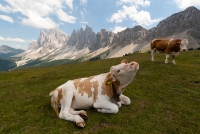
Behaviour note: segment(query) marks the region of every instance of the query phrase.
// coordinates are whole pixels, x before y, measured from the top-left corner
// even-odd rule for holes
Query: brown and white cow
[[[81,78],[73,80],[70,80],[55,89],[54,91],[50,92],[51,100],[51,105],[59,118],[75,122],[77,126],[81,127],[85,127],[84,119],[87,119],[87,114],[83,109],[95,108],[98,112],[107,113],[114,113],[112,114],[118,113],[119,107],[121,107],[121,104],[128,105],[131,103],[130,99],[126,96],[122,94],[125,87],[129,85],[134,78],[139,68],[139,64],[133,61],[129,63],[124,59],[120,64],[111,67],[110,72],[89,77],[85,78]]]
[[[178,55],[180,51],[185,51],[187,50],[188,40],[186,39],[174,39],[162,38],[158,38],[153,40],[152,40],[150,44],[151,50],[152,59],[150,60],[154,61],[154,58],[156,51],[161,52],[166,52],[166,58],[165,63],[168,63],[168,59],[171,54],[172,58],[172,63],[175,64],[175,56],[177,56]]]

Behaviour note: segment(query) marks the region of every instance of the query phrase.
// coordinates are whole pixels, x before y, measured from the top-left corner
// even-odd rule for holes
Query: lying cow
[[[150,44],[151,49],[152,61],[154,61],[155,52],[157,51],[162,52],[166,52],[166,58],[165,63],[168,63],[168,59],[171,53],[172,57],[172,63],[175,64],[175,56],[179,54],[179,51],[185,51],[187,50],[188,40],[186,39],[172,39],[162,38],[158,38],[153,40],[152,40]]]
[[[130,104],[130,99],[126,96],[122,94],[125,87],[129,85],[135,76],[139,68],[139,64],[137,62],[133,62],[129,63],[125,59],[120,64],[111,67],[110,72],[86,78],[82,78],[68,81],[62,85],[56,88],[54,91],[50,92],[51,100],[51,105],[59,118],[75,122],[78,127],[85,127],[84,119],[87,119],[87,114],[83,109],[95,108],[96,111],[104,113],[114,113],[112,114],[118,113],[119,107],[121,107],[121,104],[128,105]],[[78,109],[80,111],[74,111]]]

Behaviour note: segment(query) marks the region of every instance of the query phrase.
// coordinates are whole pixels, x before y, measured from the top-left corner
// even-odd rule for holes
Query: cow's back
[[[168,44],[170,40],[171,39],[165,38],[158,38],[151,41],[151,48],[152,50],[155,49],[159,51],[165,51],[167,48]]]
[[[73,83],[74,87],[74,98],[73,98],[71,107],[75,109],[87,109],[92,107],[94,103],[98,98],[98,93],[102,92],[101,91],[101,86],[103,82],[104,82],[107,75],[107,73],[103,74],[97,75],[96,76],[92,76],[87,78],[83,78],[69,81],[71,83]]]

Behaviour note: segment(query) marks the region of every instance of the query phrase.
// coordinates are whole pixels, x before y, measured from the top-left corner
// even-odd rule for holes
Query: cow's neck
[[[117,81],[113,81],[111,85],[111,87],[113,91],[113,97],[114,101],[119,102],[120,100],[119,96],[122,95],[118,93],[119,87],[119,82]]]

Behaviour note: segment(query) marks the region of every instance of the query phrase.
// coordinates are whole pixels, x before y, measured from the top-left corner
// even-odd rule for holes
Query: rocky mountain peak
[[[195,12],[199,12],[199,11],[196,7],[192,6],[191,6],[187,8],[186,7],[185,12],[191,12],[189,13]]]
[[[87,46],[90,46],[94,39],[95,35],[95,34],[90,27],[86,25],[86,27],[84,31],[82,27],[76,32],[76,30],[73,30],[73,31],[67,43],[67,45],[72,46],[77,46],[75,47],[79,50],[82,49]]]
[[[177,13],[174,14],[164,20],[163,20],[159,23],[157,27],[158,29],[164,26],[165,27],[171,27],[182,24],[183,23],[187,23],[187,22],[192,20],[193,21],[199,21],[200,17],[200,12],[197,8],[193,7],[188,7],[188,8],[181,12]],[[190,28],[191,26],[191,25],[189,26]],[[195,24],[191,24],[193,25]]]
[[[63,45],[65,44],[63,43],[66,43],[69,38],[69,36],[65,33],[62,31],[58,29],[50,29],[49,31],[43,30],[40,31],[40,35],[36,43],[36,41],[31,42],[28,47],[28,50],[35,50],[41,47],[43,47],[47,49],[51,49],[59,47]]]
[[[200,17],[200,12],[197,8],[193,7],[189,7],[183,11],[173,14],[165,19],[159,22],[157,26],[158,27],[152,28],[145,40],[153,40],[151,39],[162,37],[162,38],[165,37],[172,36],[170,35],[181,33],[194,27],[199,23]]]
[[[37,41],[31,41],[33,42],[29,43],[28,48],[28,50],[36,50],[38,48],[38,44]]]

